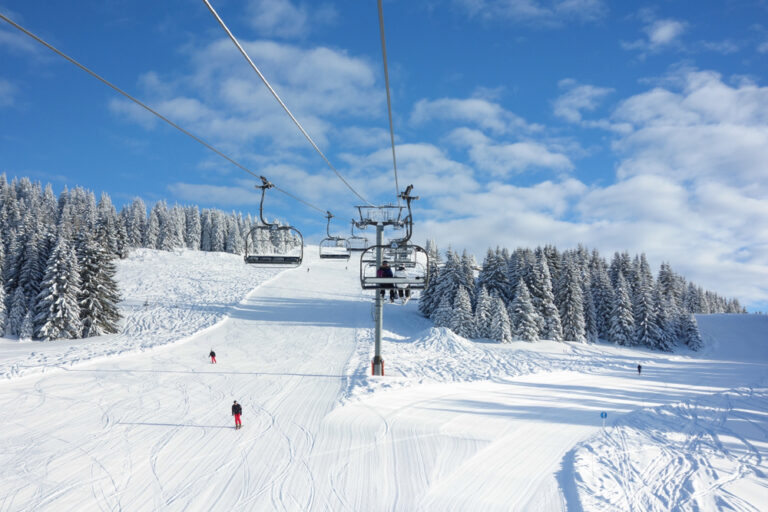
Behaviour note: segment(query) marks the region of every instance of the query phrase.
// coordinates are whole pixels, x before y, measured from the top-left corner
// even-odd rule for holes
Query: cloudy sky
[[[753,309],[768,310],[768,2],[762,0],[611,2],[603,0],[389,0],[384,7],[400,187],[412,183],[417,196],[415,238],[474,252],[481,261],[487,246],[588,245],[609,256],[615,251],[646,252],[655,269],[664,260],[689,279],[725,295],[736,296]],[[77,2],[2,0],[1,12],[275,184],[338,218],[333,230],[347,233],[358,200],[310,146],[237,51],[201,0],[81,0]],[[256,213],[258,199],[251,176],[139,109],[107,87],[3,22],[0,36],[0,172],[53,184],[57,192],[66,185],[108,192],[119,207],[138,195],[150,203],[157,200]],[[213,0],[213,5],[335,168],[366,200],[378,204],[396,200],[376,1]],[[322,214],[276,192],[268,198],[266,214],[288,220],[316,242],[325,228]]]

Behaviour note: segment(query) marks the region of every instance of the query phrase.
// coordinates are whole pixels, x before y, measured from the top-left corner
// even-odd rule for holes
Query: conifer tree
[[[506,296],[509,288],[509,283],[507,277],[507,266],[499,251],[494,252],[489,248],[485,257],[482,268],[478,276],[477,283],[478,288],[485,288],[490,293],[494,291],[501,296]]]
[[[703,347],[703,343],[697,321],[694,315],[689,313],[683,315],[681,320],[682,326],[682,330],[684,334],[683,342],[690,348],[693,350],[699,350]]]
[[[610,323],[611,313],[613,306],[613,300],[614,294],[608,274],[604,264],[592,269],[592,274],[591,290],[595,312],[597,334],[599,338],[609,339]]]
[[[539,315],[533,306],[529,292],[527,287],[521,278],[516,287],[517,293],[510,307],[511,328],[514,339],[532,342],[539,340]]]
[[[472,337],[476,330],[474,324],[471,301],[466,288],[462,285],[458,290],[455,297],[453,305],[453,309],[450,321],[448,325],[453,332],[464,337]]]
[[[628,346],[632,344],[634,336],[634,317],[627,284],[622,273],[620,271],[617,277],[617,283],[613,305],[609,335],[609,340],[618,345]]]
[[[451,301],[448,296],[443,296],[438,306],[434,311],[431,318],[436,327],[446,327],[450,328],[453,310]]]
[[[7,317],[6,296],[4,282],[2,274],[2,270],[4,266],[4,250],[3,243],[0,241],[0,336],[4,336]],[[0,198],[2,193],[2,189],[0,189]],[[1,181],[0,185],[2,185]]]
[[[33,315],[31,309],[28,309],[26,313],[19,329],[19,340],[32,340],[34,335]]]
[[[78,304],[80,308],[80,321],[82,325],[82,337],[89,337],[118,332],[118,324],[120,317],[117,306],[120,299],[115,279],[116,269],[111,256],[99,245],[87,238],[82,238],[78,254],[81,282]]]
[[[657,279],[657,284],[654,290],[654,301],[656,313],[655,321],[659,334],[659,340],[656,348],[665,351],[671,351],[675,340],[677,330],[674,319],[679,316],[672,297],[664,296],[661,283]]]
[[[512,339],[512,334],[510,321],[504,301],[499,297],[494,297],[492,300],[490,338],[498,341],[502,343],[509,343]]]
[[[37,328],[37,338],[44,340],[49,340],[61,338],[71,339],[80,337],[82,328],[80,320],[80,310],[77,300],[80,290],[80,280],[79,269],[74,251],[64,237],[60,238],[49,259],[40,293],[37,298],[36,314],[34,321]]]
[[[641,267],[637,273],[638,282],[635,287],[634,316],[635,327],[634,340],[635,344],[651,348],[659,348],[662,342],[661,337],[656,318],[657,314],[653,297],[652,284],[648,280],[648,276]]]
[[[561,278],[560,313],[564,339],[569,341],[586,342],[586,337],[584,315],[583,295],[578,271],[573,261],[569,260],[565,265]]]
[[[6,335],[18,335],[20,332],[22,323],[26,314],[29,309],[29,301],[24,294],[22,287],[16,287],[11,299],[10,306],[8,313],[5,331]]]
[[[185,239],[187,247],[194,250],[200,250],[201,246],[201,237],[202,227],[200,214],[197,206],[192,206],[185,209],[185,222],[186,232]]]
[[[597,319],[596,310],[593,300],[593,294],[587,278],[584,278],[582,285],[582,293],[584,304],[585,335],[587,341],[593,343],[597,341],[598,337]]]
[[[477,300],[474,315],[474,323],[476,331],[474,337],[479,338],[490,338],[491,310],[492,306],[491,297],[485,287],[481,287]]]

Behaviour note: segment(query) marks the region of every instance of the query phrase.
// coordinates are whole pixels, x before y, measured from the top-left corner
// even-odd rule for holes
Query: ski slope
[[[716,315],[698,319],[707,347],[702,353],[661,354],[612,346],[546,342],[503,345],[465,340],[444,329],[436,329],[416,312],[416,303],[385,307],[384,377],[369,377],[372,342],[371,295],[360,291],[356,262],[320,261],[309,247],[304,267],[279,272],[243,266],[241,258],[222,254],[140,251],[119,264],[125,326],[120,334],[93,340],[51,343],[0,340],[0,430],[0,510],[544,510],[768,510],[768,379],[768,318],[758,316]],[[229,409],[234,399],[243,404],[243,429],[235,431]],[[214,348],[219,363],[211,365],[206,354]],[[605,430],[599,415],[608,414]]]

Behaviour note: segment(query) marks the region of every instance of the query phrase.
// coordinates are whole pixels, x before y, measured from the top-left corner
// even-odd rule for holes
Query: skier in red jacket
[[[240,404],[235,400],[232,406],[232,415],[234,416],[235,420],[235,428],[238,429],[242,427],[240,417],[242,413],[242,409]]]

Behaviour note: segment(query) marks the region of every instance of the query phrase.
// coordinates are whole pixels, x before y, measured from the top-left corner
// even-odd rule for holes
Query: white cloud
[[[420,124],[435,120],[446,120],[470,123],[496,134],[513,133],[519,131],[540,131],[541,126],[527,123],[524,119],[505,109],[497,103],[479,98],[460,99],[456,98],[442,98],[435,100],[429,100],[423,99],[417,102],[412,111],[410,121],[415,124]]]
[[[757,50],[760,53],[768,53],[768,41],[766,41],[758,45]]]
[[[189,75],[164,77],[159,73],[150,71],[140,77],[139,84],[146,92],[142,100],[195,134],[213,144],[228,144],[245,152],[247,146],[257,142],[269,142],[269,152],[278,152],[284,148],[311,149],[297,128],[228,39],[219,39],[200,49],[189,50],[193,70]],[[330,120],[337,116],[354,119],[365,120],[381,112],[383,100],[376,79],[373,64],[344,52],[322,47],[308,48],[269,41],[240,41],[296,117],[320,147],[326,147],[335,132]],[[114,100],[109,104],[112,111],[147,127],[154,126],[154,122],[138,108],[122,100]]]
[[[336,12],[330,4],[314,5],[311,13],[306,4],[296,5],[289,0],[250,0],[247,6],[248,21],[258,32],[259,37],[299,38],[307,35],[314,26],[328,24],[336,19]]]
[[[727,176],[728,182],[768,193],[768,180],[765,180],[768,157],[768,87],[762,87],[746,82],[734,87],[725,84],[718,73],[685,70],[681,78],[684,85],[681,91],[672,91],[661,88],[637,95],[622,102],[613,115],[614,119],[631,124],[634,130],[617,142],[615,148],[625,157],[619,167],[619,175],[660,174],[674,177],[679,180],[690,180],[704,177],[722,179]]]
[[[508,143],[497,143],[478,131],[465,128],[455,129],[447,138],[458,146],[466,148],[471,161],[478,169],[496,176],[507,176],[514,173],[519,173],[532,169],[550,169],[560,171],[567,171],[573,169],[573,165],[569,158],[562,153],[554,152],[541,143],[532,141],[524,141]]]
[[[680,47],[680,38],[687,28],[687,23],[672,19],[656,19],[649,21],[643,29],[646,35],[646,39],[640,39],[630,42],[622,42],[622,48],[629,50],[640,50],[642,58],[647,53],[652,53],[673,47]]]
[[[555,100],[554,105],[554,114],[573,123],[578,123],[582,121],[582,111],[592,111],[597,108],[601,100],[614,91],[613,89],[594,86],[592,85],[580,85],[571,79],[565,79],[560,81],[559,85],[561,89],[566,89],[565,93]]]
[[[581,22],[593,22],[602,19],[608,10],[604,0],[454,0],[454,4],[471,17],[489,21],[509,21],[517,23],[525,23],[545,27],[559,27],[568,22],[576,21]]]

